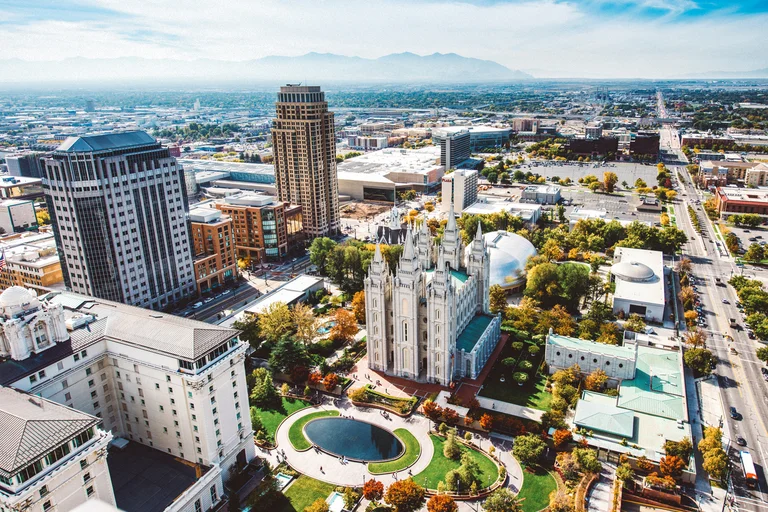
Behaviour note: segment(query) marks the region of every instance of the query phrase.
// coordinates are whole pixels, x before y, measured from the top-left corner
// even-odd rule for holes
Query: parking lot
[[[566,207],[566,215],[570,214],[574,208],[593,210],[604,210],[608,212],[605,220],[623,220],[648,222],[652,225],[659,222],[661,213],[647,212],[640,212],[635,209],[640,203],[638,195],[611,195],[599,193],[594,193],[582,187],[565,187],[561,192],[563,199],[570,200],[572,205]]]
[[[649,187],[655,185],[658,172],[655,165],[645,165],[637,163],[621,162],[612,162],[596,167],[594,163],[579,163],[532,162],[529,170],[527,164],[522,170],[537,173],[549,179],[555,176],[562,178],[569,177],[572,181],[577,182],[579,178],[589,175],[593,175],[602,180],[603,173],[608,171],[616,173],[618,177],[618,185],[625,181],[632,187],[638,178],[643,179]]]
[[[742,227],[728,226],[728,229],[740,239],[742,249],[746,251],[752,243],[759,243],[762,245],[768,245],[768,230],[763,227],[749,228],[751,227]]]

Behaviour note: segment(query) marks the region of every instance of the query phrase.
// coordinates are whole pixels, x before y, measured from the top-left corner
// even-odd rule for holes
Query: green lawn
[[[499,358],[485,382],[480,394],[482,396],[536,409],[546,411],[550,409],[552,395],[545,390],[546,380],[546,373],[539,371],[534,379],[521,386],[512,381],[510,372],[505,370]],[[506,382],[501,382],[500,378],[503,373]]]
[[[288,488],[284,493],[288,499],[287,502],[280,503],[276,512],[302,512],[315,501],[319,498],[326,499],[335,488],[333,485],[316,480],[305,475],[300,475]]]
[[[370,463],[367,470],[372,474],[384,474],[402,470],[408,467],[417,461],[420,455],[421,449],[419,442],[407,429],[400,428],[393,432],[398,437],[405,447],[405,451],[403,455],[397,459],[392,461],[377,463]]]
[[[264,409],[257,407],[258,414],[266,430],[273,438],[278,427],[285,417],[297,411],[310,406],[310,403],[303,400],[282,397],[282,402],[280,408]]]
[[[518,498],[523,499],[522,506],[524,512],[537,512],[543,509],[549,505],[549,494],[557,488],[557,483],[551,474],[546,470],[540,467],[536,467],[536,471],[533,473],[527,470],[523,470],[524,478],[522,488],[518,494]]]
[[[446,458],[443,454],[443,449],[444,439],[440,437],[432,435],[431,438],[434,448],[434,455],[428,467],[423,471],[413,477],[415,483],[431,489],[436,489],[439,482],[444,480],[445,475],[449,470],[456,469],[460,466],[460,461]],[[462,451],[468,450],[478,464],[480,469],[480,478],[483,488],[496,481],[498,477],[498,469],[494,462],[485,455],[473,449],[468,448],[462,445]]]
[[[317,418],[336,416],[340,416],[338,411],[319,411],[307,415],[300,418],[291,425],[288,433],[290,442],[295,449],[301,451],[309,449],[311,447],[311,443],[306,438],[303,432],[303,427],[310,421]]]

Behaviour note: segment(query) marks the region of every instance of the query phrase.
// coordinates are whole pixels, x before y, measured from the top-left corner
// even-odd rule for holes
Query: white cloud
[[[246,60],[270,55],[297,55],[313,51],[373,57],[395,52],[410,51],[421,54],[453,52],[466,56],[490,59],[515,69],[546,68],[561,76],[584,76],[589,75],[659,77],[716,69],[748,69],[766,66],[761,50],[768,45],[763,27],[768,26],[767,15],[688,18],[683,22],[670,17],[655,21],[642,18],[630,7],[625,16],[609,19],[585,12],[576,3],[541,0],[477,5],[455,1],[411,2],[404,0],[371,0],[363,3],[344,0],[232,0],[223,3],[197,0],[160,1],[92,0],[94,6],[123,13],[127,16],[99,22],[37,22],[26,25],[0,25],[0,40],[4,41],[3,56],[39,61],[74,56],[100,57],[135,56],[158,58]],[[641,0],[647,6],[675,11],[696,8],[692,0]]]

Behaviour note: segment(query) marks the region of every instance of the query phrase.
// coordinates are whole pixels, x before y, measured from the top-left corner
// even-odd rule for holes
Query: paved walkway
[[[428,435],[430,421],[423,417],[414,415],[408,418],[403,418],[390,414],[386,420],[378,409],[360,409],[345,401],[338,408],[328,405],[303,409],[291,416],[280,425],[275,437],[278,449],[260,454],[268,459],[275,467],[278,463],[278,456],[284,452],[288,462],[294,469],[313,478],[337,485],[362,485],[364,481],[374,478],[387,486],[394,482],[395,478],[392,474],[372,475],[367,471],[367,465],[357,462],[340,463],[338,457],[312,450],[298,452],[292,446],[288,437],[289,428],[299,418],[321,410],[338,410],[342,415],[369,422],[393,431],[399,428],[406,428],[420,441],[422,451],[417,461],[410,469],[413,475],[418,474],[428,466],[434,454],[434,447]],[[511,438],[504,436],[495,436],[489,440],[486,436],[477,436],[473,441],[486,451],[492,443],[496,449],[496,454],[505,465],[509,476],[508,487],[514,492],[518,492],[522,484],[522,469],[511,453],[512,445]],[[408,470],[398,472],[397,479],[408,478]]]
[[[591,512],[603,512],[610,510],[612,502],[612,493],[614,481],[615,467],[607,463],[603,462],[599,479],[592,487],[587,498],[587,510]]]
[[[540,422],[544,411],[509,403],[480,396],[476,397],[482,408],[499,412],[505,414],[533,420]]]

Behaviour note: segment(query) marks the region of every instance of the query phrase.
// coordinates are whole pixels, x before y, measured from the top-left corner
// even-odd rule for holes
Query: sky
[[[424,55],[439,52],[493,60],[512,69],[526,70],[539,77],[623,77],[664,78],[709,71],[743,71],[768,68],[768,0],[421,0],[69,0],[0,0],[0,59],[59,60],[74,57],[104,58],[132,56],[148,58],[246,60],[272,55],[299,55],[314,51],[371,58],[406,51]]]

